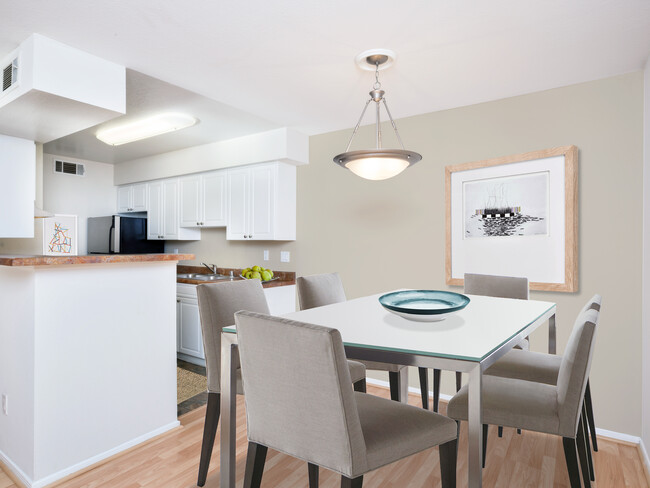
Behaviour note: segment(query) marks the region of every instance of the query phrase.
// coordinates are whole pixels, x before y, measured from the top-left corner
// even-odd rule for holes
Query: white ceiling
[[[55,140],[44,145],[44,153],[109,163],[118,163],[188,147],[224,140],[273,129],[279,126],[251,114],[170,84],[128,69],[126,75],[126,98],[127,114],[109,121],[65,137]],[[164,112],[180,112],[189,114],[200,121],[195,125],[186,129],[118,146],[110,146],[98,140],[95,135],[100,127],[105,128]]]
[[[244,2],[217,0],[117,0],[93,2],[86,0],[0,0],[0,54],[10,52],[33,31],[251,114],[254,124],[292,127],[310,135],[354,126],[373,81],[373,74],[354,66],[354,55],[369,48],[387,48],[398,52],[396,65],[382,74],[381,80],[395,118],[441,110],[592,80],[642,69],[650,54],[650,0],[491,0],[377,0],[373,1],[249,0]]]

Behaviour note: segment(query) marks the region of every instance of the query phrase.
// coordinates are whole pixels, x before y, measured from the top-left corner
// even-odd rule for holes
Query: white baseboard
[[[35,481],[31,480],[26,474],[8,458],[4,453],[0,452],[0,460],[11,470],[13,475],[17,478],[28,488],[42,488],[63,478],[94,464],[150,439],[166,432],[179,426],[180,422],[177,420],[172,422],[106,451],[91,457],[83,461],[57,472]]]
[[[11,475],[17,479],[20,483],[26,487],[31,486],[31,479],[16,465],[12,462],[10,458],[6,456],[4,452],[0,451],[0,461],[7,469],[11,471]]]

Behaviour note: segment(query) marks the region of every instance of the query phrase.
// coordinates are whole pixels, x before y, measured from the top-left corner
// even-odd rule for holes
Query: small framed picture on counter
[[[54,215],[56,216],[43,218],[43,254],[51,256],[75,256],[78,254],[77,217],[76,215]]]

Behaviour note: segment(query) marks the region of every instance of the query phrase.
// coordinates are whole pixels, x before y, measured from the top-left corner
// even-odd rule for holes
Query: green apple
[[[261,274],[257,271],[252,271],[250,277],[252,279],[257,279],[261,280],[262,279]]]
[[[261,272],[261,276],[263,281],[267,281],[271,280],[272,276],[272,274],[267,270],[265,270]]]

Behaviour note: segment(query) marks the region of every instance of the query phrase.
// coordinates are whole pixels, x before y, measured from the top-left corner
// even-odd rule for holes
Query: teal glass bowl
[[[470,299],[466,296],[458,293],[434,290],[406,290],[386,294],[379,297],[380,304],[388,311],[410,320],[421,321],[441,321],[449,315],[463,309],[470,303]]]

